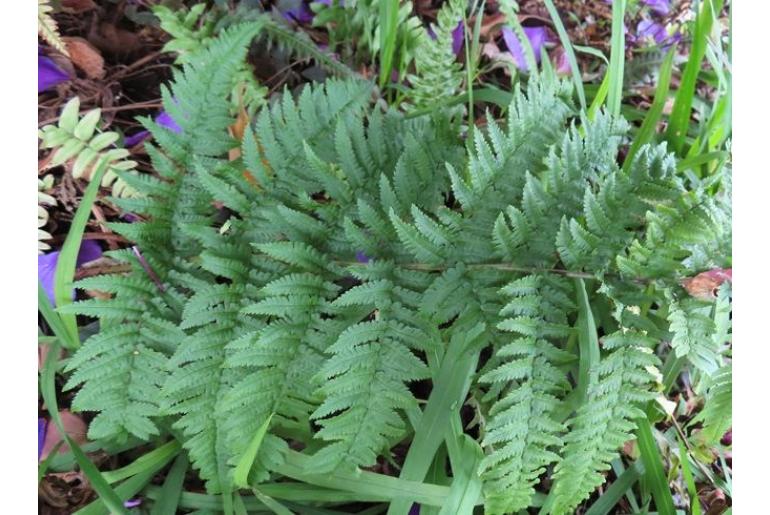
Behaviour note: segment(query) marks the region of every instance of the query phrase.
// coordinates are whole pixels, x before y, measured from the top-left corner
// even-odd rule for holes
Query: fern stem
[[[599,279],[596,275],[585,272],[572,271],[563,269],[542,269],[530,267],[522,267],[514,264],[502,263],[470,263],[465,265],[467,269],[474,270],[491,270],[521,272],[529,274],[544,273],[550,273],[562,275],[568,277],[586,279]],[[452,267],[447,265],[436,265],[412,262],[413,263],[397,263],[397,266],[406,269],[433,272],[440,272]],[[366,264],[355,261],[335,261],[335,263],[341,266],[366,266]]]

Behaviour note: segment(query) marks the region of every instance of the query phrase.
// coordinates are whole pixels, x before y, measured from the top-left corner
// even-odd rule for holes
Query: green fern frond
[[[619,448],[627,441],[632,439],[636,427],[635,419],[646,417],[640,407],[656,396],[650,389],[655,380],[646,368],[659,365],[659,360],[649,347],[656,342],[640,333],[630,329],[612,334],[604,338],[604,349],[610,351],[590,373],[587,400],[568,423],[569,431],[564,438],[565,444],[561,458],[553,472],[554,485],[551,491],[554,501],[551,512],[560,515],[570,513],[600,485],[605,481],[604,472],[610,469],[610,462]]]
[[[457,27],[459,22],[464,23],[465,14],[468,6],[467,0],[450,0],[442,6],[437,15],[437,23],[434,27],[435,38],[431,38],[427,32],[423,32],[419,41],[419,45],[415,51],[415,60],[416,74],[407,76],[411,85],[408,95],[413,108],[417,109],[433,106],[442,101],[455,95],[458,91],[464,79],[464,74],[453,51],[453,38],[452,33]]]
[[[707,444],[713,444],[719,441],[732,426],[732,365],[725,365],[716,372],[710,379],[705,398],[705,404],[701,412],[693,419],[692,424],[702,423],[702,428],[698,436]]]
[[[554,281],[542,276],[526,276],[507,285],[502,292],[512,296],[500,315],[515,315],[501,322],[497,328],[518,335],[515,339],[497,350],[496,355],[502,361],[497,368],[488,371],[478,379],[484,383],[498,384],[506,393],[491,407],[482,445],[490,451],[481,463],[481,471],[485,486],[485,508],[488,513],[514,513],[530,505],[538,479],[548,465],[559,460],[558,452],[562,445],[561,434],[565,427],[554,418],[554,412],[561,402],[559,398],[569,387],[566,375],[557,366],[571,359],[572,355],[562,350],[559,340],[569,335],[572,329],[567,325],[566,313],[575,310],[575,305],[569,301],[569,283],[565,281]]]
[[[671,345],[677,357],[685,357],[698,369],[708,375],[714,374],[720,366],[720,349],[722,342],[716,342],[712,336],[715,332],[714,322],[711,316],[712,307],[709,303],[690,298],[686,298],[679,301],[674,300],[670,303],[668,319],[670,323],[670,329],[673,334]]]

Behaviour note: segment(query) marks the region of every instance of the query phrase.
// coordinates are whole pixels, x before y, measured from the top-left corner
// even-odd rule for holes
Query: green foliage
[[[326,28],[329,35],[329,46],[339,52],[345,60],[354,59],[357,65],[374,61],[380,50],[381,35],[380,18],[380,9],[382,0],[352,0],[344,2],[333,0],[330,4],[312,3],[311,8],[316,14],[313,21],[313,26]],[[402,76],[416,57],[421,46],[424,29],[419,18],[413,15],[414,6],[411,1],[399,2],[396,26],[394,68]]]
[[[452,33],[457,27],[459,22],[464,20],[468,4],[467,0],[450,0],[442,6],[437,15],[437,24],[432,28],[436,38],[431,37],[426,31],[420,33],[419,44],[415,51],[415,62],[416,74],[407,76],[412,86],[408,93],[409,100],[416,109],[434,106],[441,101],[453,96],[457,93],[463,81],[464,73],[454,54]]]
[[[129,197],[136,196],[136,191],[127,184],[123,175],[132,174],[137,162],[127,159],[129,151],[121,147],[108,148],[116,143],[120,137],[117,132],[97,130],[101,117],[101,109],[93,109],[80,118],[79,113],[80,99],[74,96],[63,108],[58,125],[46,125],[38,133],[42,148],[53,149],[53,154],[48,166],[53,167],[62,165],[72,160],[71,172],[74,178],[90,179],[93,172],[103,166],[107,169],[100,184],[105,187],[112,186],[112,194],[117,197]]]
[[[206,3],[198,3],[185,10],[174,10],[164,5],[153,6],[152,12],[159,19],[160,27],[172,37],[163,47],[163,52],[172,52],[177,54],[176,63],[181,64],[189,62],[211,45],[227,21],[224,12],[214,9],[206,11]],[[245,60],[239,63],[239,68],[232,79],[231,110],[236,113],[243,109],[251,115],[266,101],[267,89],[259,84],[249,63]]]
[[[137,245],[147,262],[130,252],[115,253],[133,269],[127,276],[85,280],[81,286],[115,293],[112,299],[80,301],[65,311],[99,317],[100,329],[71,360],[69,386],[82,385],[74,407],[98,412],[91,436],[116,439],[170,433],[181,442],[209,492],[228,500],[235,489],[233,470],[246,455],[251,462],[254,435],[267,428],[248,478],[253,485],[279,475],[325,483],[382,476],[358,470],[374,466],[419,425],[421,388],[437,380],[437,368],[447,355],[481,365],[468,379],[483,452],[465,436],[461,452],[459,405],[451,408],[453,433],[446,447],[458,485],[480,485],[488,513],[511,513],[531,506],[541,476],[554,467],[549,511],[569,514],[600,485],[620,447],[632,437],[643,407],[655,394],[656,347],[672,333],[676,352],[700,357],[694,338],[727,332],[723,306],[703,314],[712,323],[691,327],[685,313],[701,309],[679,285],[689,261],[725,230],[725,209],[705,191],[722,184],[694,185],[680,179],[664,147],[643,147],[626,173],[617,165],[617,154],[628,124],[603,112],[590,121],[572,107],[570,86],[546,71],[523,91],[515,91],[505,125],[490,119],[486,131],[474,129],[465,143],[448,113],[412,119],[372,101],[373,84],[357,80],[329,80],[263,107],[240,143],[241,157],[231,161],[227,154],[239,144],[228,134],[231,87],[252,39],[269,25],[261,21],[229,27],[177,71],[172,86],[163,90],[164,106],[183,129],[179,135],[145,120],[159,146],[147,147],[160,178],[126,178],[144,196],[119,201],[146,221],[113,226]],[[593,309],[601,331],[599,360],[578,375],[580,354],[575,342],[586,334],[586,310]],[[421,483],[419,471],[410,470],[410,481],[387,478],[393,488],[450,489]],[[587,280],[591,306],[583,290],[579,309],[570,275]],[[716,396],[724,381],[709,386]],[[462,454],[474,456],[460,467]]]

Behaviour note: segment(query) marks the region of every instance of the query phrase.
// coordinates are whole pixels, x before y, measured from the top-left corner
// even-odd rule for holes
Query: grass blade
[[[577,322],[578,334],[578,342],[580,357],[579,363],[578,384],[576,388],[578,392],[575,405],[577,409],[586,399],[591,370],[595,369],[600,359],[600,354],[597,330],[583,279],[577,277],[575,280],[579,313]]]
[[[652,429],[651,424],[647,418],[642,418],[637,420],[637,441],[641,457],[645,470],[645,476],[648,485],[651,490],[657,509],[658,513],[675,513],[674,504],[660,454],[652,433]]]
[[[457,412],[453,412],[452,425],[453,435],[447,438],[447,444],[454,477],[450,489],[450,493],[440,512],[440,515],[472,515],[474,511],[474,506],[482,491],[482,482],[478,474],[478,468],[485,454],[479,444],[471,437],[463,433],[461,421]]]
[[[61,249],[54,277],[54,296],[57,308],[72,303],[73,280],[76,268],[76,263],[84,231],[99,189],[102,178],[107,169],[108,162],[104,161],[94,172],[86,189],[72,222],[64,243]],[[69,343],[69,348],[77,348],[80,344],[76,318],[75,314],[62,314],[61,319],[68,335],[67,339],[62,341]]]
[[[679,446],[680,460],[683,474],[687,487],[690,500],[691,515],[702,515],[702,510],[697,492],[697,490],[690,467],[688,453],[684,442],[678,433],[677,438]]]
[[[246,488],[249,486],[248,481],[248,476],[271,421],[273,415],[272,412],[258,429],[248,447],[239,461],[234,471],[234,481],[235,485],[242,488]]]
[[[178,456],[165,479],[160,495],[150,511],[150,515],[163,515],[176,513],[180,499],[185,475],[189,466],[189,461],[185,453]]]
[[[108,483],[114,483],[151,469],[160,464],[164,465],[170,461],[181,449],[181,445],[177,442],[173,440],[140,457],[130,464],[117,470],[101,473]]]
[[[372,495],[379,498],[392,499],[403,499],[433,506],[441,506],[449,493],[449,487],[426,484],[414,481],[408,481],[390,476],[364,471],[348,472],[340,470],[327,474],[314,474],[309,472],[308,457],[298,452],[289,450],[286,454],[286,461],[275,469],[277,473],[307,483],[332,489],[353,492],[363,495]]]
[[[658,124],[661,118],[668,94],[673,65],[673,60],[676,50],[672,47],[665,57],[660,69],[656,90],[653,102],[644,121],[638,131],[631,146],[624,162],[623,168],[624,172],[629,170],[634,157],[641,147],[652,141]]]
[[[611,44],[610,65],[608,74],[609,78],[608,105],[610,113],[616,116],[620,115],[623,93],[623,84],[625,52],[624,17],[626,6],[626,0],[615,0],[612,5],[612,27]]]
[[[706,53],[707,42],[716,13],[721,12],[723,0],[704,0],[700,11],[696,16],[694,35],[687,63],[675,99],[666,134],[666,138],[669,142],[673,150],[680,154],[683,150],[690,120],[698,75],[701,69],[701,64]]]
[[[114,513],[122,515],[127,514],[122,501],[118,495],[110,486],[96,467],[83,452],[75,441],[71,439],[64,429],[59,413],[58,402],[56,397],[55,382],[56,365],[60,348],[60,344],[58,340],[52,344],[42,371],[40,379],[40,391],[50,415],[70,449],[81,470],[86,476],[94,489],[106,507]]]
[[[51,450],[49,454],[46,459],[41,462],[38,467],[38,484],[45,475],[53,459],[58,452],[59,448],[63,445],[64,441],[59,441]]]
[[[379,82],[381,88],[390,82],[397,36],[399,0],[381,0],[379,12],[380,46],[380,73]]]
[[[457,411],[457,407],[463,402],[470,386],[471,378],[478,361],[478,353],[469,354],[464,352],[469,346],[473,339],[479,336],[484,330],[484,325],[477,325],[466,334],[456,333],[451,339],[448,350],[444,356],[429,399],[417,427],[399,477],[400,479],[412,481],[422,481],[429,469],[439,447],[450,429],[452,417]],[[389,515],[406,514],[410,507],[409,499],[393,501],[388,511]]]
[[[610,81],[610,76],[608,72],[604,77],[588,110],[588,119],[593,120],[607,97],[609,91]]]
[[[636,461],[633,465],[627,468],[591,506],[585,515],[607,515],[613,509],[623,496],[625,492],[635,484],[642,476],[645,470],[641,461]]]
[[[54,309],[46,293],[43,289],[41,284],[38,282],[38,308],[46,322],[60,342],[64,342],[64,347],[69,348],[77,348],[80,339],[74,339],[72,334],[68,331],[62,320],[60,315]]]
[[[578,65],[574,49],[567,32],[560,18],[557,10],[552,0],[545,0],[545,5],[554,24],[571,68],[571,72],[582,110],[585,111],[587,107],[585,94],[581,74]]]
[[[252,490],[257,498],[258,499],[277,515],[293,515],[291,511],[279,502],[261,492],[258,489],[254,488]]]

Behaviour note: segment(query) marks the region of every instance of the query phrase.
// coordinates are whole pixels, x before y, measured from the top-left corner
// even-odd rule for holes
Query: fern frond
[[[677,357],[686,357],[690,363],[707,375],[713,375],[721,364],[720,349],[723,342],[716,342],[712,336],[715,332],[714,322],[711,316],[712,307],[710,303],[691,298],[687,298],[679,301],[674,300],[670,303],[668,319],[670,323],[670,329],[673,334],[671,345]]]
[[[50,4],[50,0],[38,0],[38,35],[44,39],[51,46],[66,56],[70,56],[60,36],[57,23],[50,14],[54,10]]]
[[[79,114],[80,101],[78,97],[74,97],[64,106],[58,125],[46,125],[38,132],[42,148],[54,149],[53,156],[48,166],[53,167],[61,165],[73,159],[72,172],[73,178],[84,178],[89,180],[94,170],[103,166],[107,168],[100,185],[106,187],[112,186],[113,195],[124,197],[136,196],[137,192],[127,185],[120,175],[134,172],[136,162],[128,159],[129,151],[120,147],[108,148],[119,139],[119,135],[113,131],[101,132],[96,130],[101,118],[101,109],[93,109],[80,119]]]
[[[610,469],[610,463],[616,452],[624,443],[632,438],[636,427],[635,420],[646,416],[639,407],[655,397],[650,389],[655,380],[646,368],[659,365],[659,360],[649,347],[656,342],[633,329],[612,334],[604,338],[604,348],[610,351],[590,373],[587,400],[568,423],[569,431],[564,438],[565,444],[562,454],[562,459],[556,466],[553,476],[555,482],[551,492],[554,499],[552,513],[561,515],[569,513],[605,481],[604,472]]]
[[[692,424],[702,422],[702,428],[698,436],[706,443],[711,444],[718,442],[732,426],[732,365],[726,365],[721,368],[711,377],[705,397],[705,404],[701,412],[693,419]]]
[[[456,58],[453,48],[453,38],[452,33],[461,21],[464,25],[465,12],[468,6],[467,0],[450,0],[442,6],[437,15],[437,24],[434,28],[435,39],[431,38],[426,31],[422,33],[415,54],[416,74],[407,76],[412,86],[408,93],[411,104],[410,108],[416,109],[433,106],[452,96],[457,93],[464,79],[464,73]]]
[[[318,390],[324,397],[324,401],[312,416],[322,428],[315,436],[330,443],[315,454],[311,462],[321,472],[332,471],[342,464],[352,467],[368,467],[374,464],[378,455],[387,450],[389,441],[404,434],[405,425],[400,412],[416,405],[416,401],[405,383],[430,377],[428,367],[411,351],[425,345],[426,338],[417,328],[411,327],[398,291],[388,280],[382,280],[355,287],[335,301],[336,306],[370,306],[375,309],[374,320],[360,322],[347,328],[327,351],[331,355],[318,374],[327,383]]]
[[[49,233],[41,229],[48,223],[49,215],[45,206],[53,206],[57,205],[56,199],[45,192],[53,186],[53,175],[47,175],[42,179],[38,179],[38,253],[41,254],[45,250],[49,250],[50,246],[43,241],[53,238]]]
[[[561,350],[558,340],[569,335],[571,329],[566,323],[566,313],[575,309],[569,299],[569,283],[550,280],[542,276],[528,276],[510,283],[502,291],[512,297],[500,315],[515,315],[499,323],[499,329],[515,333],[517,338],[497,350],[496,355],[501,361],[498,367],[488,371],[478,379],[484,383],[499,384],[506,392],[491,408],[482,444],[489,452],[482,462],[481,471],[485,484],[485,510],[490,513],[514,513],[530,505],[538,478],[549,464],[558,461],[562,440],[563,425],[555,420],[554,413],[561,402],[559,398],[569,387],[566,374],[556,367],[572,358],[571,354]]]

